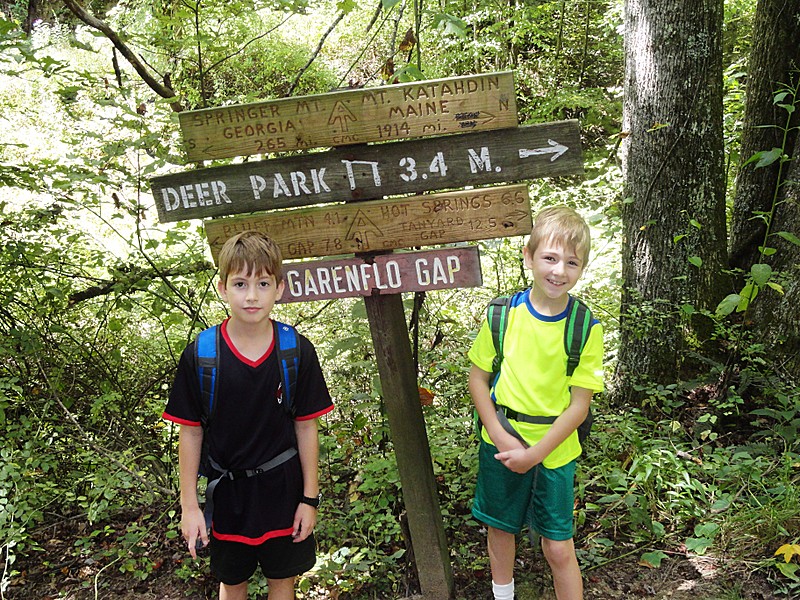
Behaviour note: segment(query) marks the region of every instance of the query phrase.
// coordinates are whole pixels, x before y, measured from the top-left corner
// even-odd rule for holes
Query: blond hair
[[[221,281],[225,284],[229,275],[233,273],[244,272],[248,275],[265,273],[275,277],[276,283],[280,283],[283,279],[282,266],[282,255],[280,249],[273,239],[260,232],[254,231],[247,231],[235,235],[226,241],[219,253],[218,260]]]
[[[583,268],[587,265],[591,244],[590,228],[578,212],[568,206],[560,205],[543,209],[535,216],[527,246],[530,256],[534,254],[540,243],[549,241],[553,241],[576,253],[581,260]]]

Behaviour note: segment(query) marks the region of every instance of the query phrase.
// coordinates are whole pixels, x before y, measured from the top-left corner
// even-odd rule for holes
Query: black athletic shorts
[[[316,562],[316,546],[313,533],[305,540],[296,544],[291,536],[283,536],[270,539],[260,545],[253,546],[237,542],[222,541],[212,537],[210,545],[211,569],[213,576],[226,585],[237,585],[248,580],[255,572],[257,566],[261,566],[262,572],[267,579],[283,579],[297,576],[311,569]]]

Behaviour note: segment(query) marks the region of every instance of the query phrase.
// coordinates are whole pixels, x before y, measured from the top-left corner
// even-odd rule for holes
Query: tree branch
[[[333,21],[328,29],[321,38],[317,47],[307,63],[300,71],[295,79],[286,96],[291,96],[293,93],[303,75],[310,67],[319,54],[327,38],[333,31],[338,24],[344,17],[345,13],[341,12],[337,18]]]
[[[120,285],[131,285],[143,279],[162,279],[166,277],[191,274],[215,268],[207,262],[203,261],[199,261],[194,263],[176,268],[163,271],[155,271],[149,272],[142,269],[135,269],[116,279],[110,280],[106,280],[99,284],[85,289],[85,290],[71,294],[68,300],[71,305],[94,298],[107,295],[117,290]]]
[[[277,25],[242,44],[238,49],[217,61],[205,69],[206,73],[210,72],[223,63],[243,52],[248,46],[272,33],[277,30],[278,30],[291,19],[294,15],[290,14]]]
[[[167,99],[175,98],[176,94],[172,87],[158,81],[149,71],[143,63],[110,26],[90,13],[75,0],[64,0],[66,6],[75,16],[87,25],[102,32],[112,43],[115,49],[123,55],[147,85],[161,97]],[[175,101],[171,105],[176,112],[182,111],[183,107],[179,102]]]

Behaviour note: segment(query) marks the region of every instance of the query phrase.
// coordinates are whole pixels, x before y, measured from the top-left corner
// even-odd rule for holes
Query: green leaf
[[[766,285],[782,295],[785,293],[783,287],[779,284],[775,282],[767,282],[767,284]]]
[[[701,229],[702,227],[701,223],[695,219],[690,219],[690,224],[694,227],[698,229]]]
[[[774,248],[762,246],[757,247],[761,253],[765,256],[770,256],[776,253],[778,251]]]
[[[776,232],[776,236],[777,235],[790,242],[796,245],[800,246],[800,238],[789,232],[783,231],[779,231],[781,232]]]
[[[741,291],[740,294],[740,301],[737,307],[737,312],[742,312],[746,311],[750,303],[757,297],[759,290],[758,286],[752,283],[747,283]]]
[[[772,274],[772,269],[770,265],[762,263],[758,263],[753,265],[752,266],[750,272],[754,282],[760,286],[764,286],[770,278]]]
[[[730,507],[731,503],[730,498],[721,498],[714,502],[711,508],[715,512],[721,512],[726,510]]]
[[[346,14],[349,14],[353,9],[357,7],[357,3],[353,0],[339,0],[337,3],[337,8]]]
[[[658,568],[661,566],[661,562],[668,556],[664,552],[660,551],[655,551],[653,552],[649,552],[642,555],[640,560],[640,564],[650,567],[654,568]]]
[[[416,81],[421,81],[426,78],[416,65],[411,64],[407,64],[395,72],[395,76],[399,82],[406,83]]]
[[[689,262],[696,267],[699,268],[702,266],[702,262],[703,262],[701,258],[697,256],[692,256],[688,258]]]
[[[800,564],[792,563],[779,562],[776,565],[777,569],[786,577],[796,582],[800,582],[800,577],[798,577],[797,572],[800,568]]]
[[[782,91],[775,94],[773,101],[774,104],[778,104],[784,100],[789,96],[789,92],[787,91]]]
[[[782,149],[778,148],[773,148],[772,150],[766,151],[761,151],[757,152],[747,160],[744,164],[745,165],[756,162],[755,168],[761,168],[769,165],[780,159],[783,153]]]
[[[695,526],[694,531],[695,535],[701,538],[709,538],[713,539],[719,531],[720,527],[717,523],[703,523]]]
[[[3,18],[0,18],[0,35],[6,35],[18,27],[12,22]]]
[[[457,17],[446,13],[438,13],[433,18],[434,26],[437,28],[444,29],[445,33],[464,38],[467,32],[467,26],[465,22]]]
[[[608,504],[619,501],[621,497],[620,494],[610,494],[612,495],[607,495],[597,500],[598,504]]]
[[[687,551],[702,555],[706,552],[708,548],[713,544],[713,540],[706,538],[702,537],[698,538],[691,537],[686,540],[685,544]]]
[[[357,431],[363,429],[367,425],[368,421],[367,417],[362,413],[356,414],[353,424],[353,430]]]
[[[718,316],[726,316],[730,314],[735,310],[741,301],[741,297],[737,294],[730,294],[724,299],[719,303],[715,311]]]
[[[679,242],[682,239],[686,237],[686,234],[681,234],[674,236],[673,241],[675,243]]]
[[[95,53],[96,51],[91,45],[84,43],[78,39],[75,35],[70,35],[69,42],[70,46],[81,49],[86,51]]]

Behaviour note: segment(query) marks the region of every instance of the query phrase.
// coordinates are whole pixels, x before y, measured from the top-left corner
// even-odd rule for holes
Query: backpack
[[[571,377],[579,363],[581,354],[589,337],[593,316],[587,305],[579,299],[571,296],[564,332],[564,347],[567,357],[566,376]],[[495,386],[503,359],[503,345],[505,333],[508,323],[508,315],[514,295],[493,298],[487,309],[487,316],[496,353],[492,366],[491,387]],[[516,437],[521,438],[508,421],[508,418],[522,422],[541,424],[552,424],[557,416],[533,416],[520,413],[506,407],[498,406],[497,415],[503,428]],[[585,421],[577,428],[579,440],[582,446],[590,432],[594,420],[591,407]]]
[[[208,430],[216,407],[215,401],[217,396],[219,376],[219,353],[221,333],[219,326],[212,326],[200,332],[194,343],[194,357],[201,393],[201,403],[202,407],[201,422],[204,433],[200,464],[198,474],[208,479],[204,512],[207,528],[211,527],[211,520],[213,513],[213,494],[217,484],[224,478],[233,480],[256,475],[270,470],[282,464],[297,454],[297,447],[292,447],[270,460],[252,469],[238,470],[230,470],[219,465],[209,454]],[[296,411],[294,400],[296,390],[300,356],[297,333],[294,327],[277,321],[273,321],[274,340],[280,371],[280,379],[278,398],[286,413],[293,418]]]

